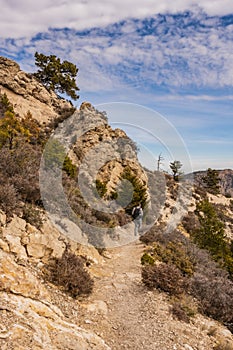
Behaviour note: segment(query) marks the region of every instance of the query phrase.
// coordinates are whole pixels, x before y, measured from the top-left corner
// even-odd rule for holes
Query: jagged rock
[[[4,331],[0,333],[0,341],[1,349],[13,349],[34,350],[38,349],[59,350],[111,350],[99,336],[90,331],[87,331],[76,325],[65,320],[61,312],[58,312],[52,305],[20,296],[13,295],[5,293],[1,293],[1,308],[2,310],[6,309],[11,318],[15,320],[14,323],[8,321],[8,325]]]
[[[78,255],[84,256],[90,263],[99,264],[103,263],[103,258],[94,247],[89,245],[90,246],[84,245],[80,245],[79,249],[78,250]]]
[[[32,113],[33,117],[41,123],[47,123],[57,117],[59,114],[72,108],[71,103],[63,99],[59,99],[54,92],[50,92],[31,75],[22,71],[17,63],[7,58],[0,56],[0,93],[6,93],[9,99],[13,104],[15,111],[22,117],[29,111]]]
[[[65,349],[76,350],[92,350],[110,350],[103,340],[92,332],[87,331],[76,325],[65,320],[64,316],[60,309],[52,304],[51,297],[44,286],[35,275],[31,273],[28,267],[19,266],[13,261],[11,256],[0,251],[0,311],[1,309],[0,318],[0,349],[20,349],[27,350],[42,349],[61,350]]]
[[[19,259],[27,259],[27,254],[25,249],[21,244],[21,240],[19,236],[10,235],[6,235],[5,238],[8,244],[10,252],[14,253]]]
[[[26,221],[16,216],[14,216],[10,222],[2,229],[3,236],[10,235],[17,236],[21,237],[23,232],[25,231],[26,227]]]
[[[93,105],[92,107],[91,103],[87,102],[83,102],[80,107],[80,111],[87,109],[91,111],[92,109],[93,111]]]
[[[24,296],[24,297],[33,298],[37,300],[45,300],[50,301],[50,297],[45,288],[40,282],[26,267],[20,266],[13,261],[12,257],[8,254],[4,252],[0,251],[0,275],[1,277],[0,290],[5,291],[11,292],[11,293]]]

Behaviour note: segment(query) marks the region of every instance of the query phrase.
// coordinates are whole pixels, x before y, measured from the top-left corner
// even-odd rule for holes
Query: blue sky
[[[77,83],[80,88],[80,97],[76,106],[87,100],[96,106],[101,105],[109,114],[109,119],[112,123],[118,121],[112,107],[120,102],[125,123],[134,124],[134,116],[126,117],[130,106],[136,105],[141,113],[137,126],[127,130],[139,145],[141,149],[142,160],[149,167],[155,166],[158,155],[162,153],[164,160],[163,168],[169,170],[169,162],[179,157],[183,162],[185,171],[193,170],[233,168],[233,137],[233,0],[177,0],[173,4],[168,0],[148,0],[144,2],[136,0],[104,0],[100,2],[93,1],[57,0],[56,4],[50,0],[42,0],[36,4],[23,0],[0,0],[1,9],[0,18],[0,55],[15,59],[25,71],[35,72],[34,59],[35,50],[46,54],[55,54],[76,64],[79,69]],[[183,142],[185,157],[175,152],[166,135],[173,129],[177,142]],[[164,130],[164,137],[158,137],[156,128],[160,122],[168,126]],[[143,151],[144,147],[151,155],[151,161]],[[190,165],[185,163],[190,156]],[[154,140],[149,134],[153,130]],[[154,110],[154,120],[150,116]]]

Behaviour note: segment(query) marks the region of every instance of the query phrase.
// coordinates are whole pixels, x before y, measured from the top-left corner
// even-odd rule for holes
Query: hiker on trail
[[[132,213],[132,218],[133,216],[135,226],[134,231],[134,235],[137,236],[142,226],[143,211],[140,203],[135,207],[133,208]]]

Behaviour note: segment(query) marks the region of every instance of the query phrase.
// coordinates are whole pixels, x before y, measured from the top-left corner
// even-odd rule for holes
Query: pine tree
[[[209,192],[215,195],[220,193],[220,188],[219,184],[220,178],[219,178],[217,170],[216,170],[209,168],[208,168],[206,176],[203,176],[202,179],[204,186],[207,190]]]
[[[174,160],[176,161],[170,163],[170,167],[173,173],[173,179],[176,181],[180,180],[179,179],[179,177],[182,173],[182,171],[180,171],[181,167],[183,166],[181,162],[177,160]]]
[[[194,240],[200,247],[209,251],[213,258],[226,268],[231,276],[233,273],[233,261],[232,246],[227,237],[224,229],[225,225],[219,218],[214,206],[210,203],[208,199],[204,199],[204,200],[197,204],[196,213],[198,217],[200,224],[200,228],[194,230],[191,234]]]
[[[78,72],[78,69],[75,64],[65,60],[66,61],[61,62],[60,58],[59,58],[54,55],[47,56],[41,53],[35,52],[35,65],[39,67],[39,70],[33,75],[48,89],[56,92],[65,93],[69,96],[74,100],[77,100],[79,97],[76,93],[79,89],[76,84],[75,80]]]

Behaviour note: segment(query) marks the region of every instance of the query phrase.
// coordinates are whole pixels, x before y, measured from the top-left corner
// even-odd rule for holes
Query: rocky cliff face
[[[31,112],[34,118],[38,120],[41,124],[46,123],[46,124],[61,114],[72,108],[71,103],[62,99],[58,99],[55,93],[50,92],[31,75],[22,71],[17,63],[7,58],[0,56],[0,93],[6,93],[14,108],[15,112],[19,114],[22,118],[29,110]]]
[[[233,197],[233,170],[231,169],[226,169],[222,170],[218,170],[218,175],[220,179],[219,186],[220,184],[220,193],[224,195],[227,195]],[[197,185],[201,185],[201,178],[207,175],[207,171],[198,171],[194,173],[194,178],[195,182]]]
[[[229,196],[233,197],[233,170],[231,169],[227,169],[219,171],[220,183],[221,189],[221,193],[225,195],[231,195]]]

